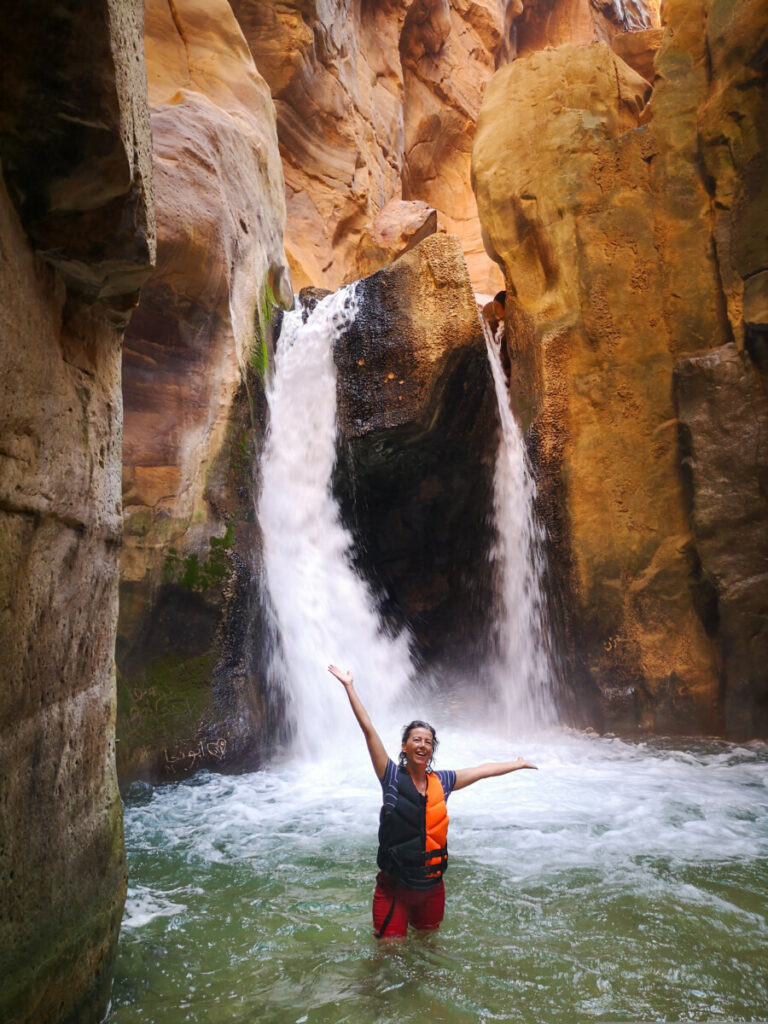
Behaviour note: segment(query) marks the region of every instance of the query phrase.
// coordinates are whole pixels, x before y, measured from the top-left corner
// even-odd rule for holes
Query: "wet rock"
[[[338,369],[339,460],[335,485],[344,517],[356,537],[358,565],[384,596],[383,613],[392,625],[412,628],[423,663],[447,676],[475,664],[485,641],[492,597],[488,554],[492,539],[492,483],[498,426],[495,396],[476,305],[458,238],[434,234],[388,267],[358,284],[359,311],[353,324],[336,344],[335,358]]]
[[[768,398],[758,373],[747,355],[731,344],[679,363],[675,375],[684,469],[694,537],[703,577],[713,593],[708,622],[721,647],[725,686],[725,716],[728,733],[741,740],[768,734],[768,689],[765,684],[768,661]]]
[[[331,294],[330,290],[308,286],[302,289],[299,293],[299,302],[302,308],[302,318],[304,323],[306,323],[311,313],[322,299]]]

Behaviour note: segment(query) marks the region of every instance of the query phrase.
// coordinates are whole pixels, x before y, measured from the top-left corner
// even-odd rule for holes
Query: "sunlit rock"
[[[664,33],[663,28],[654,28],[642,31],[620,33],[614,36],[611,41],[612,48],[619,57],[643,78],[652,83],[655,77],[654,60],[662,41]]]
[[[692,732],[722,728],[718,658],[698,612],[693,591],[696,557],[680,481],[672,372],[680,356],[722,344],[728,338],[709,233],[709,198],[697,164],[696,104],[705,100],[707,84],[701,14],[682,4],[676,32],[666,35],[656,59],[659,80],[648,108],[650,85],[603,44],[578,49],[567,46],[518,59],[490,81],[479,123],[473,166],[480,212],[490,247],[504,264],[507,283],[506,321],[512,366],[512,390],[538,465],[542,511],[550,533],[553,574],[560,592],[570,679],[582,678],[582,703],[595,683],[600,693],[599,710],[610,724]]]

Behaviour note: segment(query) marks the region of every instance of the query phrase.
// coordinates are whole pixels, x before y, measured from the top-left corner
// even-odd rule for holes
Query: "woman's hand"
[[[328,667],[328,671],[340,681],[345,687],[349,687],[353,682],[352,674],[348,671],[343,671],[331,663]]]
[[[344,687],[353,712],[364,735],[374,769],[378,778],[382,779],[385,773],[388,761],[388,756],[380,738],[374,727],[366,710],[353,685],[353,677],[351,672],[342,670],[330,663],[327,670],[341,682]]]
[[[521,757],[517,757],[515,764],[515,769],[533,769],[538,770],[537,766]]]

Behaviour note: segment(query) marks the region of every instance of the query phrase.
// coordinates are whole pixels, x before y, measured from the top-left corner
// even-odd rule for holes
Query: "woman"
[[[329,664],[328,669],[344,686],[353,712],[363,732],[376,774],[382,785],[383,799],[379,830],[378,873],[373,900],[374,931],[377,938],[405,936],[409,923],[419,930],[435,930],[443,920],[445,895],[442,876],[447,867],[447,829],[449,821],[445,804],[450,793],[482,779],[536,766],[521,758],[511,762],[488,763],[455,771],[432,771],[431,764],[438,743],[434,729],[427,722],[413,721],[403,731],[399,767],[391,761],[354,687],[352,674]]]

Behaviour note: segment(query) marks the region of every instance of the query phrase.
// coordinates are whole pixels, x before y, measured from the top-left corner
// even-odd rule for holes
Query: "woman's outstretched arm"
[[[329,665],[327,670],[340,681],[345,689],[353,712],[359,724],[365,738],[376,775],[379,779],[383,778],[389,758],[382,742],[372,723],[367,711],[361,701],[354,688],[352,674],[348,671],[344,672],[334,665]]]
[[[537,769],[537,766],[520,757],[512,762],[496,762],[486,763],[478,766],[461,769],[456,771],[456,779],[453,789],[457,790],[470,785],[482,779],[507,774],[522,769]]]

